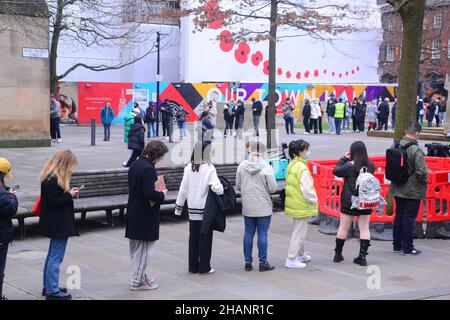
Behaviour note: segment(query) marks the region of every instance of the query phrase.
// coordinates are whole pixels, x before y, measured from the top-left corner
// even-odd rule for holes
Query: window
[[[420,61],[423,62],[424,60],[424,59],[425,50],[422,46],[420,56]]]
[[[387,56],[386,61],[391,62],[393,62],[395,59],[395,47],[392,45],[388,45],[387,48]]]
[[[426,18],[424,18],[423,25],[423,30],[426,30],[427,28],[427,22]]]
[[[434,60],[439,60],[441,57],[440,50],[441,52],[441,40],[437,39],[432,41],[432,52],[431,59]]]
[[[435,14],[434,18],[434,22],[433,24],[434,28],[440,29],[442,26],[443,20],[443,16],[442,12],[439,12]]]

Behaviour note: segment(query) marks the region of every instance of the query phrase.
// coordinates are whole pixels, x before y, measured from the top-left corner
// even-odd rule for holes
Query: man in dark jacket
[[[144,118],[144,123],[146,123],[148,127],[147,136],[147,138],[151,139],[152,138],[156,138],[156,122],[157,118],[154,103],[150,102],[148,107],[146,110]]]
[[[390,192],[395,198],[396,206],[396,210],[393,231],[394,242],[393,243],[393,250],[396,252],[403,252],[404,255],[416,255],[422,252],[414,247],[413,242],[415,223],[419,211],[421,200],[425,198],[428,182],[428,171],[424,157],[424,153],[418,144],[418,139],[421,131],[421,127],[418,123],[414,122],[407,125],[405,131],[405,137],[400,141],[400,145],[404,148],[407,144],[411,144],[407,149],[407,166],[410,176],[405,184],[397,184],[392,181]]]
[[[258,136],[259,136],[259,128],[260,118],[262,114],[263,108],[262,102],[259,100],[254,99],[256,98],[252,98],[252,103],[253,103],[252,107],[253,115],[253,120],[255,131],[255,135]]]
[[[129,170],[128,176],[129,194],[127,207],[126,226],[126,232],[125,237],[129,239],[129,245],[131,260],[133,268],[133,276],[131,282],[131,291],[150,290],[157,289],[158,285],[153,279],[147,276],[146,269],[149,264],[155,243],[159,238],[160,212],[160,205],[164,202],[166,190],[155,190],[155,183],[158,179],[157,173],[154,166],[161,160],[168,151],[167,145],[160,141],[151,141],[146,145],[141,158],[134,163]]]
[[[171,143],[173,142],[172,138],[173,128],[173,123],[174,117],[173,110],[168,100],[166,98],[164,102],[161,106],[160,109],[163,128],[163,136],[167,136],[168,141]]]
[[[235,123],[236,134],[235,137],[238,137],[242,138],[243,133],[243,129],[245,112],[245,106],[243,101],[239,99],[237,102],[236,114]]]
[[[305,130],[305,134],[309,134],[310,132],[310,123],[311,111],[311,107],[310,103],[308,99],[306,99],[305,102],[302,113],[303,119],[303,123]]]
[[[142,123],[140,116],[136,116],[134,120],[134,124],[132,125],[128,134],[128,150],[132,150],[132,154],[130,158],[124,167],[130,167],[136,160],[136,159],[140,157],[145,145],[145,128]]]
[[[428,127],[432,127],[433,120],[436,119],[436,126],[439,127],[439,105],[438,101],[434,100],[432,100],[427,109],[427,115]]]
[[[382,130],[384,126],[384,130],[387,130],[388,128],[389,108],[389,98],[385,98],[385,100],[379,105],[378,110],[378,126],[377,130]]]
[[[4,178],[12,179],[12,176],[10,172],[11,168],[8,160],[4,158],[0,158],[0,300],[7,300],[3,295],[3,286],[4,274],[6,263],[8,248],[13,239],[13,227],[11,219],[16,213],[18,208],[18,201],[12,190],[5,186]]]

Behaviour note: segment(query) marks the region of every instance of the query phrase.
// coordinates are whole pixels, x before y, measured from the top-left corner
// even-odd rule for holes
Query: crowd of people
[[[130,129],[129,146],[137,145],[132,154],[138,157],[130,166],[128,173],[129,193],[127,208],[125,237],[129,239],[129,248],[132,268],[131,291],[154,290],[159,286],[146,270],[152,262],[156,242],[160,236],[160,206],[164,201],[167,190],[160,190],[156,185],[158,178],[156,166],[169,150],[163,141],[152,140],[145,145],[141,143],[144,132],[140,116],[137,110]],[[211,265],[213,230],[218,230],[215,223],[226,200],[223,196],[232,186],[218,175],[210,156],[214,140],[206,140],[195,145],[190,162],[185,166],[175,205],[175,214],[180,216],[186,206],[189,217],[188,272],[208,275],[215,272]],[[74,202],[80,191],[80,187],[70,187],[71,176],[77,166],[77,157],[69,150],[59,150],[48,160],[38,176],[41,186],[39,207],[40,211],[39,224],[42,235],[50,239],[48,252],[43,269],[43,296],[50,300],[71,300],[71,294],[59,286],[60,267],[63,262],[69,237],[79,236],[75,223]],[[273,210],[271,195],[277,188],[274,170],[266,161],[266,148],[261,142],[249,142],[248,147],[248,157],[237,167],[235,188],[241,193],[245,230],[243,237],[243,253],[244,269],[250,272],[253,268],[252,246],[256,232],[257,238],[259,272],[272,271],[276,267],[268,261],[268,238]],[[312,258],[305,248],[308,227],[308,219],[317,215],[319,201],[307,160],[310,156],[312,147],[306,140],[293,140],[288,145],[290,161],[286,173],[285,204],[285,215],[292,219],[293,228],[284,267],[295,269],[303,269]],[[406,125],[405,135],[400,144],[407,153],[407,167],[409,174],[406,182],[392,182],[391,192],[396,201],[396,208],[393,235],[393,251],[409,255],[421,254],[413,245],[414,228],[421,201],[425,196],[428,180],[428,172],[423,153],[418,144],[421,127],[417,122]],[[341,195],[341,217],[332,261],[338,263],[344,260],[342,253],[347,234],[356,215],[360,231],[360,250],[353,263],[363,266],[367,265],[366,257],[370,246],[369,218],[372,211],[355,208],[352,203],[359,192],[356,185],[361,172],[373,173],[375,168],[362,141],[356,141],[350,147],[349,151],[338,160],[334,169],[334,176],[345,179]],[[2,288],[8,248],[13,238],[13,226],[11,220],[18,207],[15,189],[7,187],[5,179],[12,179],[11,165],[7,159],[0,157],[0,297],[2,297]],[[135,141],[135,136],[139,136],[140,142]]]

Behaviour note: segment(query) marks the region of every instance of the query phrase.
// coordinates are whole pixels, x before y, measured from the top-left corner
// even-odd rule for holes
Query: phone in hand
[[[15,193],[20,190],[20,186],[18,185],[16,185],[14,186],[9,189],[9,192],[14,193]]]
[[[82,185],[77,188],[78,190],[79,191],[83,189],[84,187],[85,189],[85,185]]]

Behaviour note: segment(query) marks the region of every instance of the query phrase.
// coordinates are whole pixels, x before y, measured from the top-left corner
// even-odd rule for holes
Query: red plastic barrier
[[[427,166],[430,170],[428,177],[429,181],[427,190],[425,203],[422,201],[418,216],[416,221],[421,223],[424,219],[424,211],[426,211],[425,218],[427,222],[431,222],[450,221],[450,158],[425,157]],[[343,180],[334,176],[333,170],[338,160],[310,160],[308,164],[312,174],[319,201],[319,211],[324,214],[339,218],[340,216],[340,203],[341,191],[343,187]],[[387,200],[390,184],[385,178],[385,156],[370,157],[376,168],[375,175],[381,183],[383,197]],[[378,223],[392,223],[394,220],[394,214],[388,215],[386,206],[379,212],[375,211],[372,213],[370,221]],[[395,200],[394,202],[394,212],[395,214]]]

